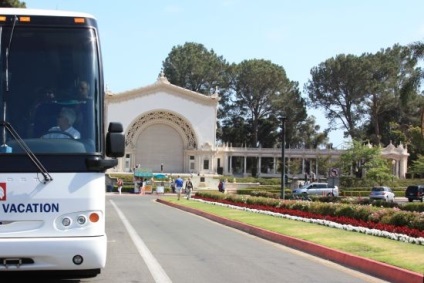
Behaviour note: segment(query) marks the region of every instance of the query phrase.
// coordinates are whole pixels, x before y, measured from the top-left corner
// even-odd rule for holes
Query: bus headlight
[[[78,216],[77,221],[78,224],[83,225],[87,222],[87,218],[83,215],[79,215],[81,216]]]
[[[62,225],[66,227],[70,226],[72,222],[72,220],[68,217],[64,217],[62,220]]]

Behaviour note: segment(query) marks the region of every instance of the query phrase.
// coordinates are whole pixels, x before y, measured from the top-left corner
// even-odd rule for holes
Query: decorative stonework
[[[382,154],[383,156],[387,156],[391,158],[393,156],[398,157],[405,156],[409,156],[409,154],[407,150],[408,149],[404,147],[402,143],[401,143],[396,147],[390,140],[390,144],[386,147],[382,149]],[[395,158],[398,159],[400,158]]]
[[[181,135],[184,141],[186,149],[197,149],[197,140],[194,132],[191,126],[185,119],[181,117],[177,114],[166,111],[153,111],[145,114],[137,118],[135,122],[131,124],[128,131],[126,135],[126,148],[134,148],[139,134],[144,129],[149,126],[160,123],[169,125],[177,130]]]

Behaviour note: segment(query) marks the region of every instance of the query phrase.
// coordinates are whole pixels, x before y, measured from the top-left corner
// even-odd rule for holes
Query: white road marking
[[[138,251],[140,255],[143,259],[147,266],[152,276],[157,283],[171,283],[171,280],[163,269],[152,254],[143,241],[138,235],[123,213],[111,199],[110,202],[112,204],[121,220],[126,228]]]

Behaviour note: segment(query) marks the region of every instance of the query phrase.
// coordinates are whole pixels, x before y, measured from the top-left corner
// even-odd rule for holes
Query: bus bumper
[[[99,269],[105,267],[107,252],[107,238],[104,234],[103,236],[89,237],[59,238],[22,238],[18,239],[6,238],[0,238],[0,271],[43,271],[66,270],[88,270]]]

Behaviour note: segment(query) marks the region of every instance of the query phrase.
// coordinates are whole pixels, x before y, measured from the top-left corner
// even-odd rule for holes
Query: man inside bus
[[[42,136],[42,138],[65,138],[80,139],[80,132],[73,127],[73,125],[76,119],[76,115],[75,111],[71,108],[64,107],[61,110],[57,118],[57,126],[50,128],[48,133]]]
[[[85,81],[80,81],[78,85],[78,98],[81,99],[90,99],[91,97],[90,92],[90,88],[89,84]]]

